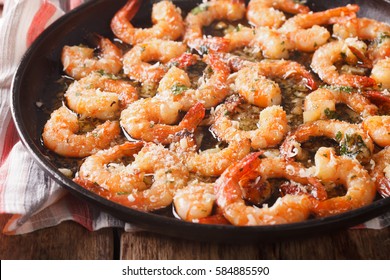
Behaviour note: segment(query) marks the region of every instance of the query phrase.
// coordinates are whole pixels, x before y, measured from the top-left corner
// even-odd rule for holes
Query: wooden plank
[[[182,240],[145,232],[133,233],[122,233],[120,241],[121,241],[120,259],[179,259],[390,259],[390,228],[382,230],[345,230],[325,235],[310,237],[298,240],[284,241],[271,243],[239,245],[225,244],[217,244],[206,242],[198,242]]]
[[[50,228],[23,235],[11,236],[0,234],[0,259],[113,259],[114,255],[114,242],[113,229],[105,229],[95,232],[90,232],[74,222],[64,222],[57,226]],[[0,215],[0,227],[3,228],[9,216],[4,215]]]

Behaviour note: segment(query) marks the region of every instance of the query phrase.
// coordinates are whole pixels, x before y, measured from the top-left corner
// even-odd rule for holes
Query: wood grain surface
[[[150,233],[123,233],[120,240],[122,245],[120,255],[121,259],[390,259],[390,228],[382,230],[345,230],[326,235],[310,237],[305,239],[267,243],[262,243],[242,245],[220,244],[216,244],[205,242],[197,242],[181,240],[162,236]]]
[[[73,222],[65,222],[57,226],[23,235],[11,236],[0,234],[0,259],[113,259],[114,255],[114,241],[112,229],[106,229],[94,232],[90,232],[81,226]],[[0,225],[2,230],[9,216],[0,215]]]
[[[7,236],[0,234],[0,259],[104,259],[108,260],[115,259],[161,260],[170,259],[280,259],[378,259],[390,260],[390,228],[379,230],[365,230],[359,229],[338,231],[329,234],[299,239],[288,240],[277,242],[240,245],[190,241],[168,237],[146,232],[128,233],[115,229],[106,229],[95,232],[90,232],[73,222],[66,222],[57,226],[21,236]],[[3,227],[8,217],[3,215],[0,219],[0,226]]]

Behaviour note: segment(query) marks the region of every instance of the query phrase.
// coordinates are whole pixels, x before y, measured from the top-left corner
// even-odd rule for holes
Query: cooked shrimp
[[[227,41],[225,43],[229,45],[227,46],[226,51],[232,52],[231,51],[249,46],[251,46],[252,42],[255,38],[256,30],[253,28],[239,25],[239,26],[230,32],[229,32],[222,38]],[[219,49],[224,50],[225,48],[222,47]],[[222,43],[224,42],[223,40]]]
[[[84,157],[93,154],[102,149],[108,148],[115,139],[120,133],[120,128],[118,122],[107,121],[104,123],[98,126],[92,131],[85,134],[77,134],[80,130],[80,126],[78,120],[77,115],[64,106],[63,106],[53,112],[44,127],[42,137],[44,145],[49,149],[60,155],[67,157]]]
[[[263,56],[270,59],[287,59],[289,56],[289,50],[293,50],[293,46],[290,42],[287,36],[283,33],[277,30],[272,29],[268,27],[258,27],[255,31],[255,35],[252,35],[253,39],[250,42],[250,46],[254,47],[255,51],[261,51]]]
[[[333,30],[334,35],[342,39],[350,38],[356,37],[360,39],[365,40],[375,41],[370,50],[369,49],[370,58],[373,60],[382,59],[390,55],[390,26],[386,23],[380,22],[372,19],[364,18],[355,18],[347,21],[343,21],[334,25]]]
[[[238,0],[213,0],[201,4],[190,12],[185,19],[186,25],[186,29],[183,41],[193,48],[199,51],[202,45],[207,45],[214,50],[219,50],[218,41],[214,42],[214,47],[212,42],[207,42],[203,35],[203,27],[210,25],[213,21],[218,20],[236,21],[242,19],[245,14],[245,5],[244,1]],[[225,47],[222,47],[223,50]]]
[[[286,195],[276,200],[271,208],[264,204],[262,208],[247,206],[243,197],[242,185],[252,180],[264,181],[271,178],[284,178],[295,181],[302,184],[309,184],[310,172],[297,163],[289,163],[280,158],[271,158],[259,159],[260,153],[252,153],[237,163],[230,166],[217,180],[215,184],[215,192],[218,206],[222,208],[224,216],[234,225],[267,225],[291,223],[306,220],[310,213],[310,209],[311,205],[309,195]]]
[[[390,147],[387,147],[381,151],[373,156],[373,159],[375,163],[375,165],[370,174],[375,181],[377,190],[382,197],[389,197],[390,195]]]
[[[130,136],[135,139],[142,139],[143,141],[167,144],[172,142],[174,134],[185,129],[193,132],[203,118],[205,113],[205,110],[203,105],[199,103],[190,109],[178,125],[173,125],[178,119],[181,106],[178,102],[169,102],[155,98],[148,98],[146,99],[139,100],[129,105],[127,109],[123,110],[121,114],[120,122],[122,126]]]
[[[377,61],[374,65],[372,69],[370,77],[376,81],[381,87],[381,88],[390,89],[390,56],[385,58]]]
[[[356,13],[359,9],[359,6],[355,5],[347,5],[347,6],[331,9],[314,13],[300,14],[288,19],[278,31],[285,33],[287,37],[292,49],[300,51],[309,52],[316,50],[320,46],[326,44],[331,35],[326,28],[318,25],[331,24],[338,20],[356,17]]]
[[[191,182],[184,188],[178,190],[175,194],[173,200],[175,211],[180,218],[184,220],[194,222],[198,222],[202,218],[210,216],[212,212],[215,200],[214,188],[214,184],[208,183],[199,182],[196,180]]]
[[[172,152],[162,146],[151,143],[147,143],[137,155],[135,155],[135,159],[131,166],[134,171],[141,179],[153,173],[153,181],[150,187],[144,190],[134,190],[131,194],[116,198],[127,206],[133,208],[143,211],[151,211],[165,207],[170,205],[177,190],[186,186],[189,176],[188,170],[182,163],[180,159]]]
[[[145,189],[146,186],[142,179],[130,167],[130,165],[125,165],[119,161],[126,157],[130,157],[137,153],[141,150],[143,143],[139,142],[127,142],[123,144],[115,146],[106,150],[102,150],[93,155],[87,157],[80,167],[78,174],[78,176],[82,179],[88,180],[113,193],[124,192],[130,192],[136,189]]]
[[[180,103],[182,110],[187,111],[197,103],[201,103],[208,109],[217,105],[224,100],[230,91],[227,81],[230,73],[229,67],[215,56],[212,53],[204,58],[204,61],[209,64],[212,74],[207,80],[203,77],[199,80],[197,89],[192,89],[190,79],[185,71],[174,66],[169,69],[167,73],[160,82],[158,90],[159,94],[157,95],[162,99]]]
[[[237,76],[235,80],[235,89],[246,101],[259,107],[265,107],[273,105],[279,105],[281,102],[281,91],[278,84],[273,81],[268,79],[264,75],[263,77],[264,72],[262,68],[257,64],[250,67],[246,67],[242,69],[237,72]]]
[[[317,120],[317,121],[306,123],[300,126],[293,132],[288,135],[281,146],[281,152],[285,157],[289,158],[297,156],[300,157],[300,143],[308,141],[312,137],[324,136],[333,139],[339,143],[341,155],[357,159],[364,162],[369,161],[374,149],[374,145],[371,139],[364,130],[360,128],[360,126],[342,121],[334,120]]]
[[[99,47],[101,50],[101,58],[94,58],[94,49],[80,46],[64,46],[62,53],[61,60],[63,65],[63,69],[66,73],[68,75],[76,79],[80,79],[95,71],[102,70],[107,73],[112,74],[117,74],[122,68],[122,64],[121,59],[122,55],[120,49],[114,45],[111,41],[105,38],[100,38]]]
[[[341,213],[368,205],[374,200],[376,193],[375,185],[368,173],[358,162],[352,159],[336,155],[334,149],[321,147],[317,152],[315,156],[316,175],[321,181],[327,183],[327,182],[344,185],[347,191],[345,195],[331,198],[322,201],[314,199],[311,199],[313,204],[311,211],[318,217],[322,217]]]
[[[218,147],[197,152],[194,140],[190,136],[184,135],[178,142],[174,143],[172,149],[184,159],[190,172],[205,176],[219,176],[232,163],[243,158],[250,152],[251,144],[249,139],[245,139],[238,141],[232,141],[227,148],[223,149]]]
[[[152,65],[147,62],[154,61],[158,61],[163,63],[167,63],[172,59],[181,56],[186,50],[186,45],[180,42],[169,41],[157,39],[154,39],[147,42],[138,44],[125,54],[123,58],[123,65],[124,73],[130,78],[140,82],[150,81],[151,82],[159,82],[165,73],[166,72],[166,68],[158,63]]]
[[[363,42],[351,39],[347,39],[346,41],[333,41],[322,46],[314,53],[311,65],[312,68],[325,83],[359,88],[372,87],[376,85],[375,80],[369,77],[350,74],[340,74],[337,70],[335,63],[341,61],[345,58],[348,57],[353,60],[354,58],[357,60],[353,53],[350,51],[348,46],[351,45],[365,52],[366,46]]]
[[[333,26],[333,33],[340,38],[344,39],[352,37],[356,37],[362,40],[368,40],[372,41],[368,49],[368,58],[374,62],[374,66],[371,73],[371,77],[379,84],[380,84],[385,88],[390,88],[390,81],[389,77],[390,65],[389,61],[390,51],[390,25],[372,19],[364,18],[351,19],[351,20],[339,23]]]
[[[230,118],[229,115],[235,113],[237,106],[243,101],[230,100],[220,105],[216,108],[214,115],[215,120],[210,129],[220,139],[229,143],[232,141],[239,141],[243,139],[250,139],[252,148],[257,149],[272,147],[281,142],[287,133],[289,128],[287,122],[287,118],[286,113],[281,106],[270,106],[261,111],[259,115],[259,119],[256,130],[245,131],[240,129],[238,123]]]
[[[121,109],[124,109],[128,105],[138,99],[137,89],[127,81],[111,78],[111,77],[94,72],[78,81],[76,81],[70,85],[65,94],[68,107],[79,114],[82,118],[89,117],[96,118],[104,120],[111,119],[118,117]]]
[[[363,118],[369,116],[375,115],[379,109],[368,100],[368,99],[357,92],[347,92],[340,90],[331,90],[323,88],[320,88],[306,96],[304,106],[304,111],[303,116],[304,122],[308,122],[317,120],[322,119],[327,119],[329,113],[336,111],[336,103],[344,103],[350,107],[351,109],[360,114]]]
[[[260,74],[268,78],[273,79],[294,79],[299,83],[303,83],[306,87],[313,90],[317,89],[317,85],[313,77],[309,71],[302,65],[294,61],[286,60],[273,60],[265,59],[258,62],[254,62],[246,60],[234,55],[227,53],[218,53],[217,56],[224,62],[234,71],[238,71],[245,67],[256,67],[256,71],[259,71]]]
[[[373,140],[376,144],[382,147],[390,146],[390,116],[370,116],[366,118],[365,118],[363,122],[363,129],[368,132],[369,135]]]
[[[286,18],[282,11],[293,14],[303,13],[307,13],[311,10],[306,6],[302,5],[293,0],[251,0],[248,5],[247,14],[247,18],[250,23],[256,26],[266,26],[274,28],[278,28],[285,22]]]
[[[136,28],[129,22],[135,15],[139,7],[141,1],[137,0],[128,0],[125,6],[116,13],[111,22],[111,29],[116,36],[123,41],[131,45],[135,45],[151,39],[175,40],[182,36],[184,32],[184,23],[180,9],[176,7],[171,1],[161,1],[153,5],[152,12],[152,20],[153,26],[150,28]]]

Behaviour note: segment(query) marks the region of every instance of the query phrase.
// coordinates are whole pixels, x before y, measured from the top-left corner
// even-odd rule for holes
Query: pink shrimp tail
[[[377,179],[377,189],[380,195],[385,198],[388,197],[390,197],[390,180],[383,176],[383,177]]]
[[[180,123],[180,126],[184,128],[182,129],[187,129],[188,131],[193,132],[203,119],[205,115],[205,108],[203,104],[199,102],[192,107],[191,108],[184,117]]]

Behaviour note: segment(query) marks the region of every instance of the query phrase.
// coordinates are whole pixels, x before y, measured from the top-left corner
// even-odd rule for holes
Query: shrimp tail
[[[222,204],[229,204],[235,201],[239,197],[242,195],[235,191],[237,185],[242,178],[248,177],[259,164],[260,164],[259,157],[264,152],[260,151],[260,152],[251,153],[236,163],[231,164],[216,181],[214,186],[214,190],[218,197],[220,197],[219,193],[221,192],[229,194],[225,196],[226,200]]]
[[[385,198],[388,197],[390,197],[390,180],[384,176],[383,176],[379,178],[378,177],[376,182],[377,188],[377,190],[380,195]]]
[[[182,69],[184,69],[194,65],[200,60],[200,57],[197,55],[189,53],[185,52],[187,53],[184,53],[180,56],[176,58],[171,59],[171,60],[168,64],[168,65],[172,65]]]
[[[203,104],[199,102],[200,103],[195,104],[186,114],[182,120],[179,125],[180,126],[184,129],[186,129],[191,132],[193,132],[203,119],[205,115],[205,108]]]
[[[119,38],[125,38],[127,37],[125,34],[132,29],[127,27],[131,26],[130,20],[132,20],[138,11],[141,5],[142,0],[129,0],[115,15],[112,19],[111,22],[111,29],[114,34]],[[122,22],[124,18],[128,20],[128,22]]]
[[[376,91],[372,90],[373,91],[364,91],[362,94],[368,98],[372,101],[377,104],[381,104],[385,103],[390,105],[390,95],[386,95],[384,94],[380,91]]]

